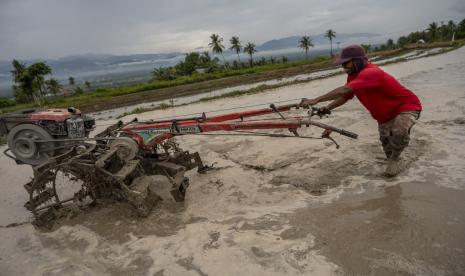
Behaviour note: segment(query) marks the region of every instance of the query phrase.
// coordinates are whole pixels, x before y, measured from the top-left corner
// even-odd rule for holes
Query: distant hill
[[[155,66],[165,66],[169,64],[175,64],[178,60],[176,58],[183,54],[179,53],[169,53],[165,54],[145,54],[123,55],[99,54],[91,54],[68,56],[63,58],[42,60],[40,59],[22,60],[24,63],[29,64],[40,61],[45,61],[52,69],[54,75],[59,77],[62,76],[68,76],[74,74],[78,74],[89,71],[94,71],[114,69],[124,67],[139,67],[145,64],[152,68]],[[11,61],[0,61],[0,77],[11,76]]]
[[[302,36],[291,36],[286,38],[275,39],[268,41],[257,47],[258,52],[259,51],[278,50],[283,49],[294,48],[298,47],[298,42]],[[363,39],[368,39],[376,37],[381,36],[381,35],[373,33],[347,33],[349,34],[342,33],[340,34],[336,33],[336,38],[333,39],[333,43],[339,42],[343,43],[349,41],[355,41]],[[312,42],[315,46],[320,45],[329,45],[329,40],[322,34],[317,35],[309,35],[312,40]]]
[[[117,74],[142,71],[149,72],[155,67],[172,66],[185,56],[181,53],[167,53],[165,54],[145,54],[123,55],[99,54],[90,54],[69,56],[56,59],[38,59],[20,60],[28,65],[35,62],[44,61],[52,68],[53,76],[54,77],[62,80],[66,80],[70,75],[78,79],[93,76],[112,74]],[[12,81],[11,72],[12,68],[11,61],[0,61],[0,96],[10,96],[12,92],[11,89]]]

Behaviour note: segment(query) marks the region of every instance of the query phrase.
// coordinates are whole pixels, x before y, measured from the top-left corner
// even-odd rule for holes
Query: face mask
[[[357,58],[352,60],[353,66],[353,67],[350,73],[349,74],[357,75],[355,74],[357,74],[364,69],[367,63],[367,60],[365,59],[361,59]]]

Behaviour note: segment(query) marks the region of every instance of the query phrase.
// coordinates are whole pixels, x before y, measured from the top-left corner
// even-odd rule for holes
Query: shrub
[[[13,106],[16,105],[15,101],[2,97],[0,97],[0,108]]]

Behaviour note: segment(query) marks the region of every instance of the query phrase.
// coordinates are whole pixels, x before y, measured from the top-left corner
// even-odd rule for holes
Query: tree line
[[[365,49],[366,52],[391,50],[393,49],[402,48],[409,44],[426,43],[442,42],[447,41],[451,41],[457,39],[465,39],[465,19],[464,19],[457,23],[452,20],[448,20],[447,24],[441,21],[439,25],[437,22],[431,22],[425,30],[420,31],[412,32],[408,35],[399,37],[396,43],[392,38],[388,39],[385,43],[378,46],[373,47],[370,45],[362,45]]]
[[[248,42],[243,46],[238,36],[232,36],[230,40],[230,46],[228,49],[236,53],[237,59],[233,60],[231,65],[224,57],[224,52],[226,48],[223,42],[223,38],[217,34],[211,34],[208,45],[212,53],[222,56],[223,64],[219,64],[219,57],[212,58],[207,50],[202,53],[193,52],[186,54],[184,60],[171,67],[160,67],[153,69],[152,74],[154,80],[172,80],[182,76],[189,76],[197,72],[212,73],[219,70],[228,69],[238,69],[247,67],[252,67],[255,65],[263,65],[267,63],[287,62],[287,58],[283,57],[279,60],[271,56],[268,62],[264,57],[259,60],[254,60],[253,55],[258,52],[254,43]],[[310,48],[314,46],[309,36],[302,36],[298,42],[298,46],[304,50],[306,59],[308,59],[308,52]],[[333,56],[332,41],[336,36],[336,32],[330,29],[324,35],[329,39],[331,46],[331,56]],[[247,64],[241,61],[240,56],[241,51],[249,56]]]
[[[13,59],[12,64],[13,70],[11,71],[14,84],[12,87],[15,101],[0,98],[0,107],[12,106],[18,103],[33,103],[40,106],[45,96],[50,95],[54,96],[63,92],[63,85],[57,79],[53,78],[44,79],[45,77],[52,74],[52,69],[44,62],[37,62],[28,66],[23,62]],[[75,85],[75,81],[74,77],[69,77],[68,81],[70,86],[73,87],[72,92],[75,93],[83,93],[84,89],[79,86],[74,87]],[[90,89],[91,83],[85,80],[84,85],[87,89]]]

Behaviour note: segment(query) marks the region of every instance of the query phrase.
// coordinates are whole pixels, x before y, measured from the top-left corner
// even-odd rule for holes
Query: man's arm
[[[302,99],[300,105],[304,107],[308,107],[309,106],[318,104],[318,103],[327,101],[336,100],[340,98],[347,98],[354,91],[349,87],[345,85],[340,87],[339,87],[323,95],[313,99]],[[344,103],[342,103],[334,107],[336,107],[340,105]]]
[[[344,96],[340,96],[340,97],[336,99],[327,105],[326,107],[328,110],[332,110],[346,103],[349,99],[348,97]]]

